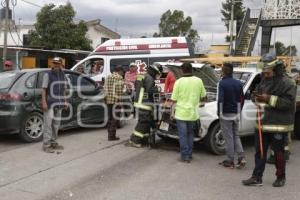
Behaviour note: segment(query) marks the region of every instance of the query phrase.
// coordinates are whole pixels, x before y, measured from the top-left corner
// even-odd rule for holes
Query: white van
[[[87,57],[76,64],[71,70],[80,71],[80,68],[84,68],[82,72],[89,76],[97,82],[101,83],[105,77],[106,77],[113,71],[114,67],[119,65],[123,66],[125,71],[127,71],[130,63],[134,62],[138,66],[138,70],[140,73],[144,72],[147,66],[155,62],[170,61],[178,60],[182,58],[190,57],[193,53],[185,37],[160,37],[156,38],[145,38],[123,39],[117,39],[109,40],[99,46]],[[95,63],[98,63],[98,67],[95,67]]]

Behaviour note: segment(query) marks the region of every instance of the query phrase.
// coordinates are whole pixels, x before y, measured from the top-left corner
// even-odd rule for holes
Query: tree
[[[91,40],[86,37],[86,33],[88,29],[85,23],[81,21],[77,24],[73,23],[73,19],[76,14],[71,4],[67,3],[66,5],[62,5],[56,8],[54,4],[45,5],[37,14],[37,22],[34,24],[35,30],[31,30],[28,35],[29,46],[34,46],[55,49],[60,49],[64,48],[69,49],[92,50],[91,44]]]
[[[196,43],[200,38],[198,34],[197,30],[191,28],[192,26],[192,18],[189,16],[185,18],[183,11],[177,10],[172,11],[168,10],[161,16],[159,26],[159,33],[154,33],[153,37],[158,37],[179,36],[183,36],[187,37],[187,38],[194,48]]]
[[[275,43],[275,47],[276,56],[296,56],[297,54],[297,49],[294,45],[286,47],[285,46],[282,42],[278,41]],[[273,48],[274,46],[273,46],[273,45],[269,47]]]
[[[243,6],[243,0],[238,1],[236,0],[226,0],[226,2],[223,2],[221,12],[223,16],[222,21],[224,22],[227,29],[229,32],[229,23],[231,19],[231,9],[233,1],[237,2],[234,5],[234,21],[235,19],[237,21],[236,26],[236,32],[237,30],[236,36],[239,31],[242,24],[243,19],[245,14],[245,9]],[[227,43],[230,39],[227,35],[226,39]]]
[[[278,40],[275,44],[275,51],[277,56],[279,56],[283,55],[286,49],[285,45],[283,43],[279,41]]]
[[[297,56],[297,49],[295,45],[290,46],[286,47],[286,51],[284,53],[285,56]]]

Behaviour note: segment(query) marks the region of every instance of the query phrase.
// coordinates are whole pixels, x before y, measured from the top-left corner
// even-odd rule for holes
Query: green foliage
[[[285,46],[282,42],[278,41],[275,44],[276,55],[279,56],[296,56],[297,54],[297,49],[294,45],[286,47]],[[269,46],[272,48],[275,46]]]
[[[154,33],[153,37],[158,37],[179,36],[186,36],[193,46],[194,47],[197,42],[200,38],[198,34],[197,30],[191,28],[192,26],[192,18],[189,16],[185,18],[183,11],[177,10],[172,11],[168,10],[161,16],[159,26],[159,33]]]
[[[283,55],[286,49],[285,45],[281,42],[279,41],[275,43],[275,45],[276,55],[279,56]]]
[[[66,5],[62,5],[56,8],[54,4],[50,4],[43,7],[37,15],[37,22],[33,25],[35,26],[35,30],[30,31],[28,35],[29,45],[32,46],[48,48],[55,49],[65,49],[92,50],[91,44],[91,40],[86,37],[86,33],[88,29],[85,23],[81,21],[77,24],[74,23],[73,20],[76,14],[71,4],[67,3]]]
[[[284,55],[289,56],[297,56],[297,49],[295,45],[290,46],[286,47],[286,50]]]
[[[245,14],[245,9],[243,6],[243,0],[239,1],[235,0],[236,2],[234,5],[234,20],[238,21],[237,22],[236,26],[237,33],[238,33],[242,24],[243,19]],[[231,14],[232,0],[226,0],[226,1],[222,3],[222,7],[221,12],[223,16],[222,20],[224,23],[228,31],[229,31],[229,23],[231,19]],[[226,41],[229,41],[230,39],[229,40],[226,36]]]

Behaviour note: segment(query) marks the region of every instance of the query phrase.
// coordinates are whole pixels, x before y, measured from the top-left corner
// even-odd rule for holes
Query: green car
[[[0,73],[0,134],[13,134],[17,133],[24,142],[37,142],[43,139],[43,113],[41,108],[42,88],[42,82],[44,74],[50,69],[32,69],[30,70],[25,70],[5,72]],[[64,70],[68,82],[67,86],[67,100],[69,104],[68,109],[62,111],[62,117],[61,128],[62,130],[78,127],[104,127],[106,123],[105,113],[106,109],[104,102],[104,91],[95,81],[74,71]]]

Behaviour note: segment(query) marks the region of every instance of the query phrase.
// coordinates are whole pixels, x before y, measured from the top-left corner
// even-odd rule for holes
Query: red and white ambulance
[[[185,37],[159,37],[155,38],[143,38],[121,39],[115,39],[109,40],[105,42],[99,46],[87,57],[76,64],[71,70],[79,71],[79,68],[83,68],[83,72],[87,75],[92,77],[96,82],[102,82],[104,78],[108,76],[112,72],[115,67],[119,65],[123,66],[125,71],[127,71],[130,63],[134,62],[138,66],[138,70],[141,74],[145,71],[147,66],[155,62],[161,62],[174,61],[192,56],[193,52],[190,47]],[[100,63],[101,67],[94,69],[93,64],[96,63]]]

